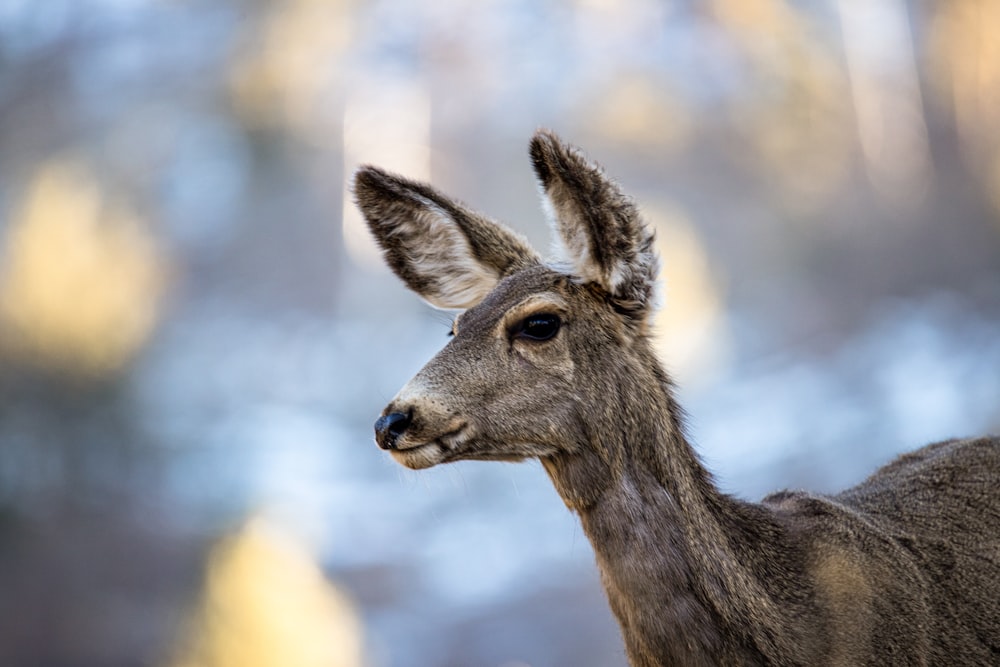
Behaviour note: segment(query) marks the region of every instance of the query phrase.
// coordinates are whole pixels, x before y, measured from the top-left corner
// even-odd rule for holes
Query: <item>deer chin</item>
[[[445,461],[445,448],[437,441],[432,441],[404,449],[392,450],[390,453],[394,460],[405,467],[415,470],[429,468]]]
[[[405,441],[399,444],[396,449],[390,451],[391,455],[397,463],[414,470],[423,469],[462,458],[461,446],[468,441],[470,428],[465,423],[457,428],[433,439],[415,442]]]
[[[436,465],[464,460],[481,461],[519,462],[531,458],[543,458],[560,452],[557,448],[548,444],[529,442],[519,443],[504,449],[495,449],[476,446],[474,427],[468,423],[464,423],[445,434],[431,439],[410,440],[405,437],[390,453],[396,462],[408,468],[416,470],[432,467]]]

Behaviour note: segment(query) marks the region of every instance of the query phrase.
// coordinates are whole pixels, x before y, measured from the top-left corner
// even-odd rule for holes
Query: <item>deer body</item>
[[[544,131],[532,141],[531,156],[564,257],[546,265],[521,237],[426,186],[368,167],[357,172],[356,198],[391,267],[410,287],[435,306],[460,309],[451,342],[398,393],[376,424],[376,440],[404,466],[422,468],[459,459],[504,460],[539,458],[565,504],[578,515],[594,550],[609,602],[620,626],[632,665],[865,665],[1000,664],[1000,440],[987,438],[934,444],[898,459],[855,488],[827,497],[783,491],[753,505],[720,493],[684,437],[681,414],[649,339],[649,317],[657,267],[650,233],[635,208],[600,169]]]

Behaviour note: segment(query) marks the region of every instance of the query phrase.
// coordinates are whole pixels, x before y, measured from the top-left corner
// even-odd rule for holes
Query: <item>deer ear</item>
[[[449,309],[461,309],[474,306],[492,290],[501,278],[515,271],[541,261],[526,241],[509,229],[469,210],[427,185],[403,178],[367,165],[356,172],[354,187],[355,199],[390,268],[414,291],[434,306]]]
[[[598,284],[613,297],[624,310],[639,318],[651,311],[658,264],[651,231],[643,221],[635,204],[606,176],[598,165],[590,162],[577,150],[563,143],[552,132],[538,131],[531,142],[530,155],[543,193],[543,203],[554,227],[557,250],[569,264],[571,271],[586,281]]]

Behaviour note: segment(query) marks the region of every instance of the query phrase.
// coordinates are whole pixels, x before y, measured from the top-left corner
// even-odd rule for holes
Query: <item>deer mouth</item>
[[[456,457],[458,447],[469,439],[469,425],[464,423],[456,428],[432,439],[422,441],[401,443],[394,449],[389,452],[397,462],[406,467],[414,470],[428,468],[452,460]]]

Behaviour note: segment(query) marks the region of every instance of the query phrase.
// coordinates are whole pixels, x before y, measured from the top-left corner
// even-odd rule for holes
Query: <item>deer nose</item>
[[[379,418],[374,425],[376,442],[382,449],[387,450],[394,449],[396,445],[396,441],[404,432],[410,424],[412,420],[412,412],[405,413],[393,412]]]

